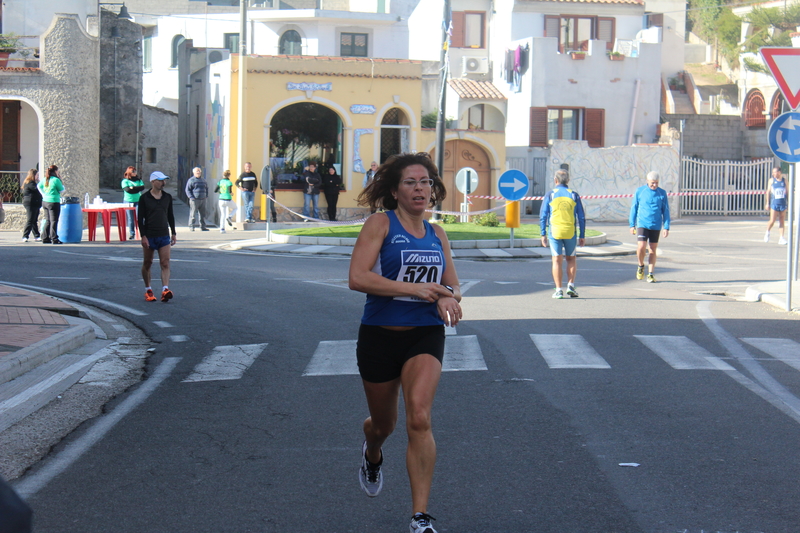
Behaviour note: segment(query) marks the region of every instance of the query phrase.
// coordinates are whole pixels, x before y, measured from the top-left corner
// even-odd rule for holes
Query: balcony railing
[[[5,66],[10,68],[19,67],[39,68],[40,64],[39,56],[40,54],[40,36],[36,35],[32,36],[25,35],[17,37],[23,46],[16,47],[13,51],[12,55],[9,57]],[[4,51],[8,51],[0,48],[0,52]]]

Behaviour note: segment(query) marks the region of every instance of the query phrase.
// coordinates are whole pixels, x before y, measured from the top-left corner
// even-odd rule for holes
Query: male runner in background
[[[141,195],[139,202],[138,223],[143,250],[142,276],[146,287],[145,300],[149,302],[157,300],[151,287],[151,268],[155,252],[158,252],[161,274],[162,287],[161,302],[167,302],[174,297],[168,286],[170,274],[170,247],[176,244],[176,233],[172,199],[171,195],[163,191],[166,181],[169,177],[158,171],[151,174],[150,179],[152,188]]]
[[[637,252],[638,264],[636,279],[640,280],[644,278],[644,259],[649,240],[650,257],[649,255],[647,282],[655,284],[654,270],[657,258],[657,249],[662,226],[663,225],[663,238],[667,237],[669,233],[670,221],[668,198],[665,190],[658,187],[660,176],[658,172],[652,171],[646,175],[647,184],[638,188],[634,195],[629,218],[630,232],[637,236]]]

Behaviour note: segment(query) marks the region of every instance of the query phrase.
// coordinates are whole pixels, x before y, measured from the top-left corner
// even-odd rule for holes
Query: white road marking
[[[91,278],[81,277],[53,277],[37,276],[36,279],[40,279],[69,280],[88,280]]]
[[[240,379],[246,370],[253,364],[257,357],[261,354],[268,344],[263,342],[262,344],[218,346],[213,349],[211,354],[205,357],[200,363],[196,365],[193,371],[183,382],[194,382],[228,380]]]
[[[65,470],[101,439],[123,418],[150,396],[155,390],[170,374],[181,358],[165,358],[163,362],[156,368],[151,377],[146,380],[114,409],[110,412],[97,418],[91,428],[80,437],[68,445],[49,460],[45,458],[43,467],[28,475],[20,482],[14,484],[15,491],[25,500],[33,496],[55,477]]]
[[[560,335],[530,334],[531,339],[551,369],[568,368],[580,368],[607,369],[611,367],[588,343],[581,335]]]
[[[795,369],[800,370],[800,344],[793,340],[789,339],[755,338],[742,338],[741,340],[763,352],[781,361]]]
[[[1,283],[8,285],[38,291],[47,294],[53,294],[60,295],[80,300],[86,300],[101,304],[105,306],[111,307],[136,316],[147,316],[147,313],[111,302],[106,300],[91,297],[80,294],[33,286],[4,281]]]
[[[724,348],[736,359],[753,378],[752,380],[737,370],[726,372],[732,378],[768,402],[795,421],[800,423],[800,400],[770,375],[736,339],[720,326],[710,309],[711,301],[702,301],[697,303],[696,309],[699,317]]]
[[[153,323],[159,327],[162,328],[169,328],[174,327],[173,325],[165,321],[154,321]]]
[[[684,336],[663,336],[633,335],[641,342],[673,368],[677,370],[734,370],[734,368],[712,354],[705,349]]]
[[[172,335],[167,337],[170,340],[174,342],[185,342],[189,340],[189,337],[185,335]]]
[[[454,326],[445,326],[445,335],[448,336],[452,336],[457,334],[456,327]]]
[[[115,330],[120,331],[127,331],[128,328],[125,325],[121,324],[112,324],[112,326]]]
[[[338,341],[321,341],[302,375],[307,376],[348,375],[359,375],[356,357],[356,340],[340,340]],[[442,371],[474,371],[487,370],[476,335],[454,336],[448,337],[445,343],[445,350]]]
[[[508,281],[496,281],[493,283],[504,285],[514,284],[518,284],[520,282]]]

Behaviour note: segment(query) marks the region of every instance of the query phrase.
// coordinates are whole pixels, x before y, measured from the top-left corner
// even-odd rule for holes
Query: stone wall
[[[669,116],[669,127],[680,129],[680,120],[685,119],[685,124],[682,139],[684,156],[707,160],[719,161],[724,160],[743,160],[745,153],[745,140],[743,122],[740,116],[724,115],[711,115],[678,114]]]
[[[124,19],[118,19],[115,13],[105,10],[101,10],[100,112],[100,187],[118,188],[127,166],[140,167],[140,163],[143,159],[141,145],[137,146],[137,141],[141,138],[142,78],[142,52],[141,48],[142,26]]]
[[[142,128],[144,132],[142,143],[143,155],[140,166],[140,175],[146,178],[154,171],[160,171],[171,177],[177,177],[178,169],[177,161],[178,115],[170,111],[145,105],[143,109]],[[149,155],[155,155],[155,162],[148,159]]]
[[[58,14],[49,28],[41,37],[40,69],[22,68],[0,69],[0,98],[26,101],[35,109],[38,117],[41,147],[40,169],[45,169],[52,164],[58,164],[66,190],[64,196],[83,196],[86,192],[92,197],[98,193],[99,81],[99,49],[97,40],[86,33],[76,15]]]

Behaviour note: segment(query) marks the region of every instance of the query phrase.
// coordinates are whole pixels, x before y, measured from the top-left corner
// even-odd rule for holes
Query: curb
[[[3,359],[0,363],[0,383],[8,382],[61,355],[95,340],[95,331],[91,326],[83,324],[71,327],[65,330],[24,348]]]

